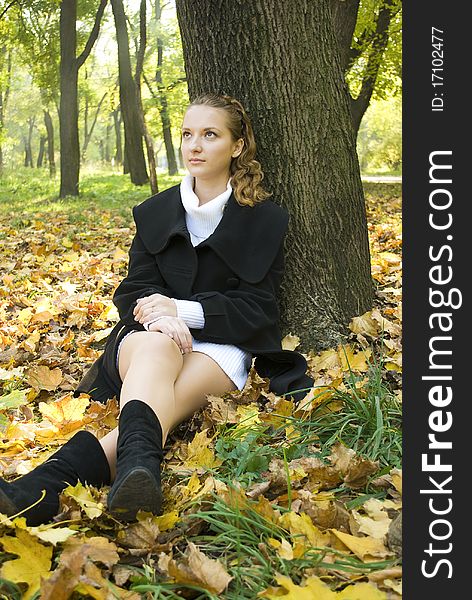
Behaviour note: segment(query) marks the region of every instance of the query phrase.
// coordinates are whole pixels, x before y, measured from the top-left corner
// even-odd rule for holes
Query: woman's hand
[[[158,293],[156,293],[144,298],[142,298],[137,300],[136,306],[133,311],[135,320],[144,325],[144,324],[161,316],[177,317],[177,308],[173,299]]]
[[[192,350],[192,336],[188,327],[182,319],[177,317],[162,316],[157,318],[157,320],[152,322],[146,327],[148,331],[159,331],[168,335],[177,343],[182,353],[190,353]]]

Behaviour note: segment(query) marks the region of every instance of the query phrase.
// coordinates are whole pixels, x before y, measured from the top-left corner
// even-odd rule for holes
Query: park
[[[203,93],[228,94],[242,102],[252,121],[265,190],[290,216],[284,244],[284,272],[278,297],[281,348],[303,355],[312,385],[293,394],[277,394],[252,363],[244,388],[206,397],[207,404],[172,430],[163,449],[162,514],[140,511],[133,521],[120,520],[106,509],[110,487],[76,483],[64,487],[52,522],[31,526],[26,510],[0,515],[0,599],[231,599],[400,600],[402,592],[402,371],[401,0],[242,1],[218,0],[75,0],[22,2],[0,0],[0,475],[7,485],[35,470],[82,429],[101,439],[118,426],[121,399],[77,391],[121,316],[111,299],[127,272],[136,231],[132,208],[180,183],[186,172],[181,124],[190,102]],[[432,468],[449,413],[441,384],[431,388],[433,445],[427,466]],[[437,249],[435,283],[443,285],[447,271],[446,245]],[[433,207],[437,221],[448,214],[439,203]],[[438,328],[447,335],[443,314],[437,315]]]

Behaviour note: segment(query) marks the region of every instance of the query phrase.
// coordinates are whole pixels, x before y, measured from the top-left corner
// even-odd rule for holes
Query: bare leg
[[[120,349],[119,368],[123,383],[120,403],[122,407],[125,402],[134,399],[139,399],[149,404],[156,413],[162,426],[164,443],[170,431],[177,425],[189,417],[206,404],[206,395],[219,395],[237,389],[233,382],[213,359],[203,353],[193,352],[182,356],[176,343],[165,335],[157,332],[140,332],[127,337]],[[100,440],[109,461],[113,480],[115,470],[118,429],[116,428]],[[157,336],[157,343],[153,340],[147,345],[150,336]],[[144,345],[144,336],[148,337]]]

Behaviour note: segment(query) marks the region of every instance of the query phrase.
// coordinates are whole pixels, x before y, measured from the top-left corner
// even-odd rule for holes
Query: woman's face
[[[224,110],[203,105],[198,105],[188,108],[184,118],[182,128],[182,153],[185,165],[191,175],[197,178],[216,181],[230,176],[230,169],[231,159],[239,155],[243,147],[244,141],[240,139],[234,142],[226,121],[226,115]]]

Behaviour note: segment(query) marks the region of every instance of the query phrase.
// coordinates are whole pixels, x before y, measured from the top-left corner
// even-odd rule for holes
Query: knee
[[[135,339],[135,345],[132,354],[132,360],[144,360],[148,359],[152,361],[154,366],[161,365],[167,368],[172,367],[181,368],[183,364],[183,357],[179,347],[175,341],[167,335],[160,332],[140,332]]]

